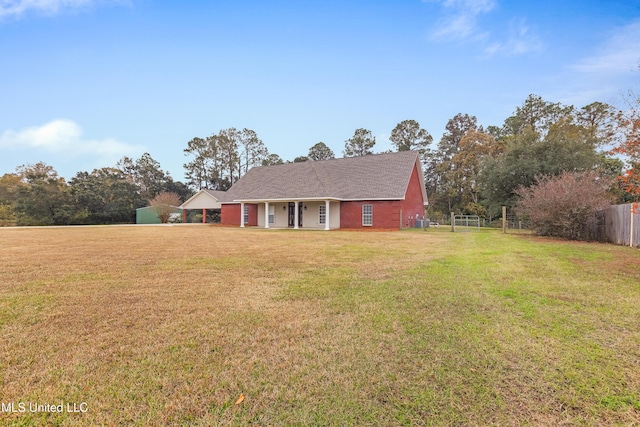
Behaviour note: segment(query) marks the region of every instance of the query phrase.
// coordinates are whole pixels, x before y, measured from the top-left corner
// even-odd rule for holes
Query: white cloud
[[[0,19],[6,17],[20,17],[26,13],[32,11],[51,15],[59,13],[66,10],[75,10],[92,6],[98,3],[103,3],[107,1],[122,3],[120,0],[0,0]]]
[[[435,40],[454,39],[455,40],[466,39],[476,32],[475,23],[475,18],[476,17],[464,14],[451,16],[441,21],[437,28],[432,34],[432,38]]]
[[[39,150],[50,153],[63,155],[72,158],[92,158],[106,162],[114,162],[126,155],[133,156],[145,152],[145,147],[138,145],[131,145],[109,138],[98,140],[83,138],[83,132],[80,126],[72,120],[64,119],[57,119],[40,126],[29,127],[18,131],[7,130],[0,134],[0,149]]]
[[[494,8],[496,4],[495,0],[430,0],[441,4],[447,8],[459,10],[468,12],[473,14],[477,14],[483,12],[489,12]],[[431,1],[429,0],[425,0],[426,2]]]
[[[583,59],[571,67],[572,69],[583,73],[600,74],[628,74],[638,69],[640,57],[640,22],[636,22],[623,27],[619,28],[612,33],[610,37],[601,44],[594,55]]]
[[[497,5],[497,0],[422,0],[426,2],[438,2],[445,11],[445,16],[439,20],[435,28],[431,33],[431,39],[438,42],[454,41],[463,42],[471,41],[480,43],[486,56],[500,55],[513,56],[521,55],[542,50],[543,45],[539,38],[529,25],[523,20],[513,19],[507,27],[507,32],[503,37],[497,36],[489,31],[484,29],[480,22],[483,16],[493,11]]]
[[[524,20],[513,20],[509,25],[508,35],[505,41],[501,42],[496,41],[489,44],[485,49],[485,53],[489,56],[497,54],[503,54],[509,56],[516,56],[539,51],[543,49],[543,44],[537,35],[529,27]]]
[[[484,35],[479,31],[477,21],[479,15],[490,12],[495,6],[495,0],[437,0],[449,13],[440,21],[431,35],[432,39],[440,41],[443,40],[457,40],[466,39],[472,37],[483,37]]]
[[[554,78],[560,88],[558,100],[566,104],[585,105],[596,100],[614,105],[620,108],[626,108],[622,99],[624,91],[637,88],[640,56],[640,20],[611,30],[608,37],[604,37],[601,42],[592,48],[592,53],[573,63],[568,65]]]

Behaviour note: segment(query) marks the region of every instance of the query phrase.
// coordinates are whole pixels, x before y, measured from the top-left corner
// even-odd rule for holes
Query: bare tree
[[[157,195],[157,196],[150,200],[149,204],[154,207],[159,219],[161,223],[168,223],[169,219],[175,208],[181,204],[181,201],[179,197],[176,193],[168,192],[164,192]]]

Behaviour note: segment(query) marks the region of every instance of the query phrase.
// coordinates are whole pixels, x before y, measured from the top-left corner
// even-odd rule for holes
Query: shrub
[[[0,203],[0,227],[11,226],[16,226],[16,217],[15,212],[13,206]]]
[[[516,206],[516,212],[529,220],[531,226],[536,234],[559,237],[576,240],[588,240],[588,224],[593,221],[595,212],[603,209],[610,205],[611,198],[608,192],[612,181],[594,172],[566,172],[558,176],[542,176],[536,177],[536,183],[529,187],[521,187],[515,192],[521,197]]]
[[[161,223],[168,223],[169,220],[175,208],[181,204],[181,201],[179,197],[176,193],[168,192],[163,192],[154,197],[149,203],[150,205],[154,207],[159,218]]]

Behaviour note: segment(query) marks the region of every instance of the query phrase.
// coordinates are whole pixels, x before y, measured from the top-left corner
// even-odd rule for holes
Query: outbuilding
[[[136,224],[160,224],[161,222],[159,218],[155,207],[151,206],[146,206],[148,207],[136,208]],[[172,216],[176,218],[179,222],[180,217],[182,216],[183,210],[179,207],[172,206]]]

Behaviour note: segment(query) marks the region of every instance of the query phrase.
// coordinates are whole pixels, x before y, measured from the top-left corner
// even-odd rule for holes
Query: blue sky
[[[460,112],[476,116],[481,125],[500,125],[532,92],[548,100],[581,107],[597,100],[623,107],[620,95],[640,84],[640,2],[636,0],[614,1],[399,0],[393,1],[193,1],[177,2],[146,0],[0,0],[0,174],[13,172],[18,165],[44,161],[69,180],[77,172],[113,165],[124,155],[136,158],[148,151],[176,180],[184,180],[184,149],[191,137],[204,137],[230,127],[254,129],[271,152],[291,161],[322,140],[340,157],[346,141],[358,127],[370,129],[377,140],[376,151],[390,149],[389,134],[400,120],[415,119],[439,142],[448,120]]]

